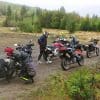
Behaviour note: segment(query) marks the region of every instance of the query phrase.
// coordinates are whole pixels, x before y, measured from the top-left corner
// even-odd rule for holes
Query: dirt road
[[[35,45],[33,52],[33,56],[35,67],[37,74],[35,78],[35,82],[34,84],[26,85],[22,82],[23,81],[17,78],[12,80],[11,83],[8,84],[6,81],[0,81],[0,100],[19,100],[18,98],[21,94],[25,94],[30,92],[31,90],[35,89],[42,84],[43,84],[43,82],[48,76],[49,75],[54,73],[58,71],[61,72],[62,72],[62,70],[60,66],[60,59],[56,58],[58,59],[54,59],[54,62],[51,64],[47,64],[44,62],[45,63],[38,65],[37,63],[38,49],[37,42],[36,44],[37,39],[30,35],[19,35],[9,34],[11,35],[5,34],[0,34],[0,55],[1,55],[0,57],[3,57],[3,51],[6,46],[12,46],[13,48],[13,44],[16,43],[27,43],[27,41],[31,40],[29,39],[34,39]],[[98,61],[100,61],[100,57],[93,57],[89,59],[85,59],[85,65],[92,65],[96,63]],[[67,74],[69,71],[73,71],[78,69],[79,67],[75,68],[74,68],[66,72]]]

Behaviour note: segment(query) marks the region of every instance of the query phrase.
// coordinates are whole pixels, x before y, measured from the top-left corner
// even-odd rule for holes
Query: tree
[[[7,7],[6,19],[4,23],[4,26],[10,26],[11,19],[12,15],[12,11],[10,6]]]
[[[68,16],[63,16],[62,20],[61,18],[60,29],[65,29],[66,27],[66,17]]]
[[[66,11],[64,7],[63,6],[60,8],[60,12],[65,13]]]
[[[32,18],[32,25],[33,25],[34,13],[33,11],[31,16]]]
[[[20,13],[21,19],[23,22],[23,19],[25,16],[27,12],[27,10],[26,6],[22,6]]]
[[[37,14],[37,9],[35,9],[34,17],[33,22],[33,32],[41,32],[42,31],[41,24],[39,20],[39,18]]]
[[[56,28],[59,29],[60,27],[60,23],[61,19],[60,21],[61,17],[60,15],[61,15],[59,11],[55,11],[51,13],[53,13],[51,20],[51,26],[52,28]]]
[[[94,15],[93,15],[90,21],[91,25],[91,31],[98,31],[97,26],[98,28],[98,17]]]
[[[41,26],[47,28],[51,28],[52,15],[52,12],[47,11],[43,11],[42,14],[42,16],[40,18]]]
[[[70,33],[74,33],[76,29],[76,25],[75,21],[69,21],[66,27],[66,28],[69,32]]]
[[[97,27],[97,31],[99,31],[100,33],[100,20],[98,20]]]
[[[10,6],[8,6],[7,11],[7,16],[10,20],[11,19],[12,11]]]
[[[81,20],[81,24],[80,29],[83,31],[87,31],[91,30],[91,26],[90,19],[88,16],[85,18],[83,18],[82,22]]]
[[[78,15],[75,13],[70,13],[66,15],[66,28],[69,32],[70,33],[74,33],[76,30],[78,26],[79,20],[79,15]]]
[[[18,14],[16,10],[15,15],[15,20],[17,23],[18,19]]]

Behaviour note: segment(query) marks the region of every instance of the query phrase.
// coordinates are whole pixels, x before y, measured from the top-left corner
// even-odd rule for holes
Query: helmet
[[[46,30],[43,34],[47,36],[48,34],[48,32]]]
[[[48,37],[48,32],[45,31],[43,34],[44,35],[47,37]]]

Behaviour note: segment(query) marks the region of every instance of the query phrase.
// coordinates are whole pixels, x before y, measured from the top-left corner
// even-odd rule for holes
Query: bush
[[[78,71],[72,74],[68,79],[68,81],[66,81],[66,85],[68,92],[69,96],[74,100],[94,100],[93,97],[94,99],[95,92],[95,88],[94,90],[93,85],[95,81],[95,80],[93,76],[90,72],[89,70],[82,70]]]
[[[100,81],[100,73],[98,73],[96,72],[94,76],[92,72],[95,70],[91,71],[87,69],[81,69],[83,70],[76,71],[70,74],[68,73],[67,74],[59,72],[58,73],[51,76],[50,76],[42,87],[41,86],[36,89],[36,90],[31,92],[29,96],[28,94],[27,97],[27,99],[32,99],[35,98],[40,97],[41,100],[100,100],[94,98],[96,94],[96,98],[99,98],[100,97],[99,94],[100,94],[99,90],[100,84],[99,85]],[[26,99],[26,98],[25,96],[25,99],[21,99],[24,100]],[[69,74],[69,76],[67,75]]]
[[[18,25],[21,31],[26,32],[33,32],[33,27],[30,23],[26,22],[20,22]]]
[[[9,22],[9,20],[5,20],[4,22],[3,20],[3,26],[6,27],[15,27],[16,26],[16,22],[14,20],[10,20]]]
[[[38,32],[39,34],[42,30],[41,26],[39,26],[41,25],[37,23],[33,25],[33,32]]]
[[[33,25],[29,22],[26,20],[27,21],[20,22],[18,25],[21,31],[26,32],[32,32],[30,33],[35,32],[41,32],[42,30],[41,26],[39,25],[41,24],[36,23]]]

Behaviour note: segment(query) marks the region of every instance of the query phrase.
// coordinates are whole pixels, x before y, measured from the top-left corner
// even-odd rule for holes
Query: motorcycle
[[[15,74],[15,76],[17,76],[24,80],[26,82],[32,81],[31,82],[33,83],[34,82],[33,78],[35,77],[36,73],[36,71],[34,70],[32,62],[34,62],[28,58],[29,54],[28,56],[26,56],[28,55],[23,52],[20,53],[22,54],[13,54],[12,58],[10,59],[13,59],[14,63],[13,67],[14,65],[14,70],[12,74],[16,73]],[[27,61],[27,57],[28,59]]]
[[[69,41],[68,41],[65,39],[61,39],[57,41],[54,41],[52,45],[50,46],[51,45],[46,46],[46,50],[44,51],[46,51],[47,59],[50,60],[54,57],[59,57],[59,50],[62,46],[66,45],[64,46],[68,46],[69,45]]]
[[[6,79],[6,81],[10,82],[10,81],[12,77],[13,71],[14,71],[13,60],[7,59],[0,59],[0,79]]]
[[[61,61],[61,66],[63,70],[68,70],[71,66],[71,64],[78,63],[79,67],[80,66],[84,65],[84,57],[82,53],[82,50],[81,50],[77,48],[73,51],[73,49],[69,47],[62,47],[59,51],[59,53]]]
[[[58,48],[57,48],[53,46],[48,46],[50,45],[46,46],[46,48],[45,52],[47,56],[47,59],[50,60],[54,57],[57,57],[59,53],[59,52]]]
[[[90,44],[89,42],[89,44],[84,46],[84,50],[86,51],[86,55],[88,58],[92,57],[92,54],[96,54],[96,56],[99,56],[99,50],[100,52],[98,44],[98,40],[93,40],[93,42],[92,40]]]
[[[32,64],[33,61],[32,60],[27,57],[30,56],[26,53],[21,51],[22,52],[16,53],[14,53],[5,59],[0,59],[0,76],[1,80],[2,78],[7,80],[9,83],[10,81],[13,77],[17,77],[17,76],[24,80],[26,82],[32,82],[33,84],[34,80],[33,79],[36,74],[36,72],[33,67],[33,62]],[[29,60],[26,59],[28,58]]]
[[[28,44],[24,45],[16,44],[13,45],[17,46],[16,49],[16,50],[20,51],[24,51],[25,53],[29,54],[29,57],[32,58],[32,49],[33,51],[32,47],[34,46],[34,42],[33,44],[31,39]]]

